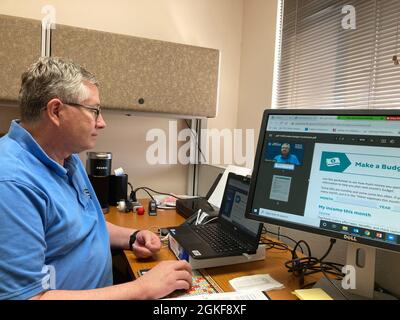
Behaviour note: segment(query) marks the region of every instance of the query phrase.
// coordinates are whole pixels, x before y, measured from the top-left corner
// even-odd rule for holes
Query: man
[[[296,156],[297,155],[290,154],[290,148],[291,148],[289,143],[283,143],[281,146],[281,154],[276,156],[275,155],[274,161],[278,163],[300,165],[300,163]]]
[[[0,299],[153,299],[163,297],[177,289],[189,289],[191,285],[191,266],[185,261],[170,261],[162,262],[137,280],[113,286],[110,248],[129,249],[130,240],[135,255],[140,258],[149,257],[162,247],[159,238],[149,231],[124,228],[106,222],[93,189],[77,153],[94,148],[98,131],[107,126],[100,112],[98,84],[94,76],[80,66],[59,58],[41,58],[23,74],[20,95],[21,121],[12,121],[8,134],[0,139],[0,258]]]

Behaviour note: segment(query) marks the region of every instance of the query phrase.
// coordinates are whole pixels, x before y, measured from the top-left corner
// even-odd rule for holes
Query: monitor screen
[[[263,117],[251,183],[246,213],[248,218],[377,247],[398,251],[400,247],[400,111],[388,110],[326,110],[266,110]]]
[[[259,232],[260,223],[253,220],[247,219],[245,217],[245,212],[249,189],[249,180],[244,177],[235,175],[231,173],[228,177],[220,211],[220,218],[231,223],[251,237],[257,237]]]

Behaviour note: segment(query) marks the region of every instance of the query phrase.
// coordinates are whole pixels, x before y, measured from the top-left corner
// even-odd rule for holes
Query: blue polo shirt
[[[274,159],[277,163],[292,164],[296,165],[300,165],[300,163],[295,155],[291,154],[289,154],[289,156],[285,158],[281,155],[277,155]]]
[[[29,133],[19,125],[17,121],[13,121],[8,134],[0,139],[0,299],[27,299],[49,289],[66,290],[79,290],[92,289],[112,285],[112,267],[109,237],[103,213],[80,159],[76,154],[69,157],[63,166],[50,159]]]

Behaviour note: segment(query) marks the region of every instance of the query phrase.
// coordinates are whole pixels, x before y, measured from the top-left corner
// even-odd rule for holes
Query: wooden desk
[[[290,259],[290,252],[273,249],[266,251],[266,260],[220,267],[208,268],[206,270],[216,283],[226,292],[234,290],[229,284],[229,280],[240,276],[249,275],[262,274],[266,273],[271,275],[274,279],[284,284],[285,288],[279,290],[269,291],[268,294],[272,299],[291,300],[297,299],[291,292],[299,287],[299,283],[298,279],[288,272],[284,265],[285,262]],[[155,232],[158,228],[180,225],[185,219],[178,214],[173,210],[158,210],[157,216],[148,216],[146,207],[146,213],[141,216],[134,213],[120,213],[115,207],[111,207],[110,212],[105,215],[106,220],[117,225],[139,229],[147,229]],[[138,270],[150,268],[157,264],[160,260],[176,259],[173,253],[167,247],[163,247],[160,251],[154,258],[143,260],[138,260],[131,251],[125,251],[125,255],[130,266],[131,275],[135,278],[139,277]],[[318,280],[319,276],[307,276],[309,282]]]

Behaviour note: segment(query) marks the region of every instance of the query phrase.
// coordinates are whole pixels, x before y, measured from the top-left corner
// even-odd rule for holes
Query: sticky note
[[[312,289],[304,289],[296,290],[292,293],[297,296],[300,300],[333,300],[327,293],[320,288],[314,288]]]

